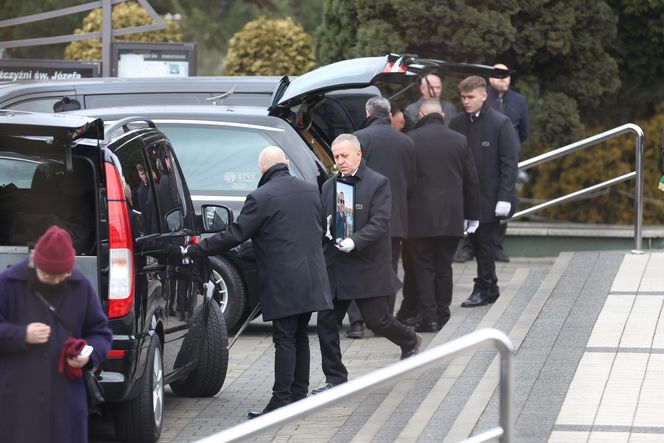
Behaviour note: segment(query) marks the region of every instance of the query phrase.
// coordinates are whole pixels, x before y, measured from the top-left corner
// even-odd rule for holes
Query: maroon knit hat
[[[75,252],[71,238],[67,231],[56,226],[51,226],[38,240],[33,253],[33,264],[40,270],[46,273],[54,275],[64,274],[70,272],[74,265],[75,257]]]

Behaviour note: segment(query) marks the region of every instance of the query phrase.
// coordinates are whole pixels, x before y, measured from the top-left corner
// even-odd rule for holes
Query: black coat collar
[[[263,175],[258,183],[258,187],[260,187],[266,183],[270,180],[276,177],[286,176],[290,176],[288,165],[284,163],[278,163],[269,168]]]
[[[431,124],[435,124],[444,125],[444,121],[442,115],[438,113],[432,113],[425,116],[419,120],[416,126],[416,128]]]
[[[390,121],[389,118],[372,116],[368,116],[370,117],[365,118],[361,126],[361,129],[363,129],[376,124],[385,125],[390,125]]]

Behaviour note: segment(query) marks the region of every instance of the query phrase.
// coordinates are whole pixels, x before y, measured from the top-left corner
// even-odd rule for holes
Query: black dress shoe
[[[436,321],[433,321],[429,322],[421,322],[416,326],[415,330],[418,332],[436,332],[440,331],[441,327],[440,323]]]
[[[403,360],[419,353],[419,351],[422,341],[422,335],[418,333],[416,333],[416,343],[414,346],[407,349],[402,348],[401,360]]]
[[[249,411],[248,414],[247,413],[249,419],[252,419],[258,417],[262,415],[267,412],[263,411]]]
[[[500,294],[501,293],[497,292],[492,294],[491,293],[487,295],[486,299],[487,301],[487,303],[491,304],[495,303],[500,296]]]
[[[285,403],[281,404],[278,404],[272,401],[268,403],[268,405],[261,411],[249,411],[247,415],[249,419],[252,419],[268,413],[285,405]]]
[[[487,298],[483,297],[479,291],[473,291],[469,297],[463,303],[462,301],[461,307],[476,307],[485,305],[489,303]]]
[[[359,339],[365,338],[365,329],[364,322],[358,321],[351,324],[350,328],[347,330],[346,335],[348,338]]]
[[[316,388],[312,390],[311,394],[314,395],[321,393],[330,389],[338,385],[336,384],[330,383],[326,383],[326,384],[320,387]]]

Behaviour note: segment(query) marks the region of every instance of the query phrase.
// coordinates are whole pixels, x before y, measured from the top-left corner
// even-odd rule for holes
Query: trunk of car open
[[[0,137],[0,265],[3,269],[19,261],[27,256],[41,234],[51,225],[57,225],[67,230],[72,237],[76,253],[76,265],[91,281],[97,290],[99,282],[97,257],[98,253],[97,211],[95,169],[92,162],[96,159],[73,154],[71,171],[66,171],[64,150],[53,149],[50,145],[36,142],[32,145],[24,143],[12,143],[12,137]]]

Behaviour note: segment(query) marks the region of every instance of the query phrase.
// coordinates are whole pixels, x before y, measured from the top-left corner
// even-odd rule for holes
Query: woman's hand
[[[49,325],[42,323],[38,322],[34,322],[27,325],[26,334],[26,343],[31,344],[39,344],[46,343],[50,337],[51,329]]]
[[[80,358],[76,357],[72,358],[68,358],[67,361],[68,365],[73,368],[81,368],[85,366],[88,362],[89,360],[89,356],[85,356],[87,357]]]

